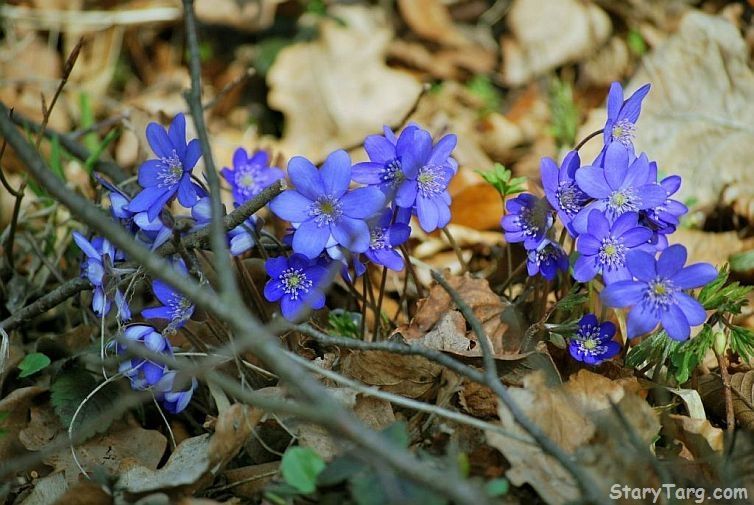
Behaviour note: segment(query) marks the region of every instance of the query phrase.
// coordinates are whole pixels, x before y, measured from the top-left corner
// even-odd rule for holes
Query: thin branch
[[[566,452],[545,433],[539,425],[529,418],[514,399],[507,387],[503,384],[498,376],[492,347],[481,322],[460,295],[442,276],[439,272],[432,271],[432,276],[450,296],[475,333],[482,349],[485,366],[486,385],[492,389],[509,410],[517,424],[523,428],[537,443],[543,451],[553,457],[573,477],[587,501],[607,505],[611,503],[608,499],[599,492],[599,488],[591,476],[573,460],[572,456]]]
[[[90,288],[91,286],[88,280],[81,278],[74,278],[59,286],[52,291],[16,312],[1,322],[0,323],[0,328],[8,331],[15,328],[25,321],[29,320],[47,311],[81,292]]]
[[[583,139],[574,149],[575,151],[579,151],[581,147],[583,147],[588,141],[604,132],[604,129],[601,129],[594,132],[593,132]]]

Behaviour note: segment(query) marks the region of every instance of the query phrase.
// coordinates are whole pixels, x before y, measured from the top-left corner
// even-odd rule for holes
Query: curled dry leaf
[[[545,383],[543,373],[529,374],[524,381],[524,388],[510,388],[511,395],[530,420],[536,422],[552,440],[575,457],[574,463],[584,466],[593,476],[595,481],[604,485],[606,494],[610,483],[646,482],[645,468],[647,462],[626,463],[632,454],[630,442],[612,410],[611,403],[616,404],[623,413],[636,436],[648,445],[660,427],[651,406],[622,384],[585,370],[582,370],[562,386],[553,388]],[[486,432],[488,442],[502,453],[512,466],[506,475],[513,485],[519,486],[529,482],[547,503],[560,504],[575,500],[579,497],[578,489],[566,471],[553,459],[543,453],[539,446],[508,438],[496,433]],[[514,420],[509,410],[501,404],[498,411],[503,427],[522,438],[531,439]],[[636,475],[626,472],[626,467],[641,473]],[[614,454],[622,454],[621,461],[616,460]]]
[[[737,424],[747,430],[754,431],[754,411],[750,407],[754,402],[754,371],[734,373],[730,378],[731,388],[736,389],[732,393],[732,400],[735,417]],[[698,389],[707,410],[713,413],[721,420],[726,419],[724,385],[719,375],[709,374],[700,377]]]
[[[35,386],[20,388],[13,391],[0,401],[0,412],[9,414],[0,420],[0,432],[5,432],[0,438],[0,461],[8,461],[25,451],[19,440],[19,433],[26,428],[29,423],[28,418],[29,410],[37,396],[46,391],[46,388]]]
[[[708,458],[712,452],[722,453],[724,445],[724,433],[722,429],[713,426],[708,419],[695,419],[687,416],[672,414],[667,417],[663,425],[663,429],[671,432],[673,437],[684,445],[691,453],[695,458]]]
[[[379,387],[383,390],[411,398],[427,398],[432,397],[438,385],[442,367],[420,356],[399,356],[392,353],[377,351],[356,351],[346,355],[343,359],[340,370],[344,375],[358,380],[366,384]]]
[[[606,41],[611,31],[611,22],[606,13],[591,2],[575,0],[514,0],[507,17],[509,27],[513,37],[504,36],[501,42],[503,55],[502,76],[505,83],[511,86],[518,86],[527,83],[533,77],[538,76],[567,62],[582,60],[590,55]]]
[[[286,118],[284,135],[280,148],[289,155],[300,154],[315,160],[322,160],[330,151],[357,143],[366,135],[380,132],[383,124],[394,124],[402,119],[413,107],[421,91],[420,83],[405,72],[391,69],[385,65],[385,56],[392,33],[381,11],[359,6],[336,6],[329,10],[333,18],[341,19],[345,26],[330,18],[321,21],[319,40],[287,46],[278,55],[267,76],[270,89],[268,101],[272,107],[283,112]]]
[[[278,474],[280,464],[279,460],[271,462],[248,466],[227,470],[222,474],[233,487],[229,490],[236,496],[244,498],[256,498],[259,492],[263,490],[273,477]]]

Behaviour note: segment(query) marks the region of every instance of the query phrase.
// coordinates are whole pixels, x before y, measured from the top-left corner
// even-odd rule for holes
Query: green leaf
[[[748,302],[747,295],[754,287],[750,286],[741,286],[739,282],[732,282],[726,285],[729,275],[729,268],[726,264],[720,270],[717,278],[701,290],[698,297],[699,302],[703,305],[706,310],[714,310],[720,313],[740,314],[743,308]]]
[[[315,451],[310,448],[297,446],[289,448],[283,456],[281,464],[281,471],[285,482],[292,486],[302,493],[307,494],[314,492],[316,489],[317,476],[324,470],[326,465],[324,461]]]
[[[359,339],[361,335],[360,325],[362,315],[359,313],[346,311],[341,309],[335,309],[328,314],[328,323],[330,327],[330,332],[336,335],[350,338]]]
[[[90,129],[94,124],[94,114],[91,104],[90,95],[86,92],[81,92],[79,96],[80,108],[80,126],[82,130]],[[96,132],[93,131],[83,135],[82,142],[90,152],[96,150],[99,143],[99,140]]]
[[[496,497],[501,496],[506,494],[509,490],[510,485],[508,480],[504,478],[497,478],[489,481],[485,483],[485,492],[488,496],[492,497]]]
[[[261,77],[265,76],[275,61],[279,52],[287,46],[294,42],[290,39],[278,37],[267,37],[257,44],[257,50],[254,56],[253,63],[254,67]]]
[[[107,147],[120,136],[120,130],[114,129],[109,131],[101,143],[97,143],[94,149],[91,150],[90,155],[84,163],[85,169],[88,174],[91,174],[95,165]]]
[[[503,199],[507,196],[523,192],[525,191],[526,177],[521,177],[511,178],[512,172],[503,165],[499,163],[495,163],[492,169],[485,171],[477,171],[484,179],[488,183],[496,189]]]
[[[558,310],[571,311],[575,308],[579,308],[587,302],[588,298],[588,293],[583,289],[583,285],[579,284],[575,284],[563,298],[556,302],[556,307]]]
[[[651,335],[636,346],[630,349],[626,357],[626,366],[634,368],[638,367],[646,363],[650,363],[654,365],[661,361],[673,351],[679,342],[674,341],[669,338],[664,330],[660,330]]]
[[[551,132],[555,140],[558,147],[569,146],[574,146],[579,122],[579,113],[573,98],[572,88],[570,84],[554,77],[551,82],[549,93],[549,105],[551,116]]]
[[[71,369],[63,372],[57,376],[50,386],[51,396],[51,402],[56,413],[65,427],[69,426],[75,412],[88,395],[97,387],[97,383],[91,374],[81,369]],[[100,390],[85,403],[77,417],[76,427],[91,419],[98,418],[101,414],[119,411],[113,408],[120,396],[120,392],[116,383],[111,383]],[[112,417],[106,417],[96,427],[95,432],[102,432],[108,429],[112,421]]]
[[[750,250],[731,255],[729,259],[730,265],[731,270],[737,272],[749,272],[754,270],[754,250]]]
[[[495,86],[487,75],[480,74],[472,77],[466,84],[467,89],[483,103],[480,113],[484,115],[500,110],[502,101],[499,89]]]
[[[626,41],[629,48],[636,56],[641,56],[645,54],[647,50],[647,45],[642,35],[638,31],[634,29],[630,29],[627,35]]]
[[[64,171],[62,166],[63,160],[63,156],[59,138],[56,134],[51,139],[51,143],[50,166],[52,172],[59,176],[61,179],[66,180]]]
[[[750,361],[754,356],[754,333],[751,329],[734,325],[730,327],[730,348],[745,360]]]
[[[693,371],[703,359],[707,351],[712,347],[714,340],[714,331],[710,325],[705,324],[701,331],[693,338],[682,343],[678,343],[670,352],[669,356],[671,365],[670,370],[680,385],[688,381]]]
[[[41,353],[32,353],[25,356],[23,360],[19,363],[18,368],[22,371],[18,376],[21,378],[27,377],[36,373],[47,367],[51,362],[50,358]]]

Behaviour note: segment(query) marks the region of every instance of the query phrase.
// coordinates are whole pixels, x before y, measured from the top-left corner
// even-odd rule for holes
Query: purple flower
[[[309,259],[305,255],[296,253],[289,258],[283,257],[271,258],[266,261],[265,266],[270,279],[266,284],[264,290],[264,297],[271,302],[280,301],[282,314],[285,319],[294,320],[301,316],[308,309],[316,310],[324,307],[325,297],[321,284],[325,279],[328,270],[315,260]]]
[[[559,169],[552,158],[541,158],[541,178],[546,197],[548,201],[556,211],[561,220],[572,236],[577,235],[570,224],[572,220],[585,206],[591,198],[576,184],[575,174],[580,165],[580,159],[577,151],[570,151],[565,157]]]
[[[131,319],[131,311],[123,294],[117,286],[121,275],[130,272],[130,269],[122,269],[114,267],[115,261],[123,259],[121,254],[105,239],[101,237],[94,237],[91,242],[78,232],[73,231],[73,239],[86,257],[82,264],[82,276],[88,279],[94,287],[93,293],[92,308],[95,314],[100,317],[104,317],[109,313],[111,306],[110,296],[114,293],[114,299],[118,313],[118,317],[122,322]]]
[[[365,256],[374,263],[384,266],[395,271],[401,271],[404,267],[403,257],[394,249],[406,242],[409,238],[411,229],[407,223],[397,221],[392,224],[393,212],[391,209],[384,209],[377,220],[374,220],[370,227],[370,242],[369,247],[365,253]]]
[[[376,188],[370,187],[348,190],[352,174],[350,159],[346,151],[340,150],[329,155],[319,172],[311,162],[302,157],[295,157],[289,162],[288,173],[296,189],[285,191],[272,200],[270,207],[273,212],[281,218],[290,221],[296,230],[293,237],[293,250],[310,258],[316,258],[326,247],[330,238],[353,253],[365,252],[369,246],[369,229],[365,219],[371,217],[384,206],[385,196]]]
[[[172,328],[180,328],[189,320],[193,313],[195,307],[191,301],[173,289],[161,280],[157,279],[152,282],[152,288],[156,297],[162,304],[162,306],[150,308],[143,310],[141,314],[145,319],[161,319],[168,320]],[[174,261],[175,268],[185,276],[189,274],[183,260]]]
[[[527,250],[536,249],[542,241],[554,222],[552,210],[546,199],[536,197],[528,193],[523,193],[506,201],[506,208],[508,212],[501,220],[501,225],[505,233],[506,242],[515,243],[523,242]]]
[[[607,120],[604,129],[603,137],[606,146],[616,142],[620,143],[624,148],[629,149],[633,154],[633,139],[637,121],[641,110],[641,105],[643,100],[650,90],[650,85],[646,84],[638,89],[634,94],[624,101],[623,98],[623,87],[617,82],[613,82],[610,88],[607,100]]]
[[[252,231],[256,230],[257,224],[256,225],[257,218],[253,214],[241,224],[229,231],[227,235],[230,251],[233,256],[237,256],[253,248],[256,242]],[[211,203],[209,197],[202,197],[190,211],[196,223],[195,229],[201,228],[209,224],[211,220]]]
[[[585,314],[579,322],[579,328],[577,332],[570,341],[569,346],[569,351],[572,357],[578,361],[581,361],[590,365],[597,365],[604,361],[613,357],[619,353],[621,348],[620,345],[612,340],[616,332],[616,326],[611,322],[606,322],[600,323],[594,314]]]
[[[533,276],[539,273],[548,281],[553,280],[557,275],[558,270],[567,271],[569,264],[568,257],[559,244],[548,239],[544,238],[536,248],[528,250],[527,255],[527,270],[529,276]]]
[[[263,150],[257,151],[250,158],[244,148],[238,148],[235,152],[233,158],[233,169],[225,168],[221,170],[222,175],[230,185],[235,203],[241,205],[284,176],[283,171],[279,168],[270,166],[269,154]]]
[[[601,272],[606,285],[618,281],[630,279],[631,275],[626,265],[626,255],[631,249],[645,245],[652,235],[652,231],[638,224],[638,214],[634,212],[622,214],[611,227],[605,216],[599,211],[592,211],[589,216],[588,225],[588,232],[579,235],[576,242],[576,249],[581,254],[574,264],[573,275],[578,282],[587,282]]]
[[[179,203],[186,208],[192,207],[205,191],[191,180],[191,172],[202,153],[198,139],[194,139],[186,144],[186,122],[183,114],[177,114],[167,131],[157,123],[150,123],[147,128],[146,136],[149,143],[158,158],[145,161],[139,168],[138,182],[144,189],[134,197],[128,207],[133,212],[147,211],[149,220],[155,219],[167,202],[177,195]]]
[[[706,321],[706,312],[699,302],[683,291],[703,286],[717,277],[717,271],[711,264],[699,263],[684,267],[687,257],[686,247],[676,244],[665,249],[656,260],[652,254],[641,251],[633,251],[627,257],[628,270],[637,279],[617,282],[605,288],[600,295],[602,300],[608,307],[631,307],[627,321],[627,338],[634,338],[653,330],[660,322],[670,338],[681,341],[688,339],[690,332],[690,326],[698,326]]]
[[[596,199],[582,210],[574,217],[573,226],[578,233],[585,233],[588,216],[595,209],[604,212],[610,222],[614,222],[616,218],[627,212],[635,212],[655,207],[665,202],[667,198],[667,191],[653,179],[648,158],[643,154],[630,163],[628,153],[618,142],[608,145],[604,160],[604,166],[586,166],[576,171],[575,178],[580,188],[588,195]]]
[[[680,177],[673,175],[665,178],[659,183],[667,193],[667,199],[660,205],[640,212],[640,222],[652,230],[655,234],[652,240],[655,243],[658,250],[664,250],[667,246],[667,240],[666,235],[672,234],[680,223],[680,217],[688,212],[688,208],[682,203],[676,200],[669,198],[679,190],[682,181]],[[657,168],[656,163],[652,162],[650,166],[653,176],[656,180]]]
[[[355,181],[380,188],[390,198],[394,197],[397,206],[407,209],[415,209],[420,225],[424,231],[429,232],[447,225],[450,220],[450,195],[447,190],[447,186],[457,170],[457,164],[451,155],[458,139],[452,134],[443,136],[434,146],[429,132],[413,124],[405,128],[397,139],[389,127],[384,128],[385,136],[373,135],[366,138],[364,145],[371,162],[357,163],[353,169],[353,177]]]
[[[123,338],[115,344],[117,354],[123,354],[131,346],[143,346],[150,351],[173,357],[173,350],[168,340],[151,326],[141,324],[129,325],[124,331]],[[145,390],[157,384],[169,370],[166,365],[139,357],[134,357],[121,362],[119,366],[119,372],[130,379],[132,389],[139,390]]]
[[[188,405],[198,384],[196,379],[192,377],[190,383],[186,389],[176,391],[176,385],[175,380],[177,375],[175,371],[169,371],[164,374],[160,380],[153,388],[157,398],[170,413],[177,414],[184,410]]]

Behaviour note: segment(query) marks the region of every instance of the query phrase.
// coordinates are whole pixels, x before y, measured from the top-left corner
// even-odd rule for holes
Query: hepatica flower
[[[570,224],[572,220],[585,206],[591,199],[576,183],[575,174],[580,165],[580,159],[577,151],[570,151],[565,157],[560,169],[552,158],[542,158],[540,167],[541,171],[541,179],[547,200],[557,212],[559,218],[568,229],[572,236],[577,235]]]
[[[652,230],[655,234],[653,240],[657,245],[658,249],[661,250],[667,247],[667,240],[666,235],[672,234],[676,230],[682,216],[688,212],[688,208],[682,203],[669,197],[678,191],[682,182],[679,176],[674,175],[664,178],[659,184],[666,192],[667,198],[663,203],[658,206],[640,212],[640,222]],[[657,168],[653,161],[650,166],[656,179]]]
[[[114,264],[116,260],[123,259],[120,254],[110,242],[101,237],[94,237],[91,242],[78,232],[73,231],[73,239],[86,257],[82,264],[82,276],[88,279],[94,288],[93,292],[92,309],[97,316],[104,317],[109,313],[113,300],[116,305],[119,319],[124,322],[131,318],[131,311],[123,294],[117,286],[120,275],[129,272],[129,269],[116,268]],[[113,299],[109,299],[112,294]]]
[[[266,261],[265,267],[270,279],[266,284],[264,290],[264,297],[271,302],[280,301],[282,316],[289,320],[293,320],[300,316],[308,309],[318,310],[325,306],[325,296],[321,285],[327,273],[327,269],[322,266],[315,260],[310,259],[301,254],[295,253],[289,258],[283,257],[271,258]]]
[[[612,226],[600,211],[592,211],[589,216],[588,225],[588,232],[580,234],[576,242],[576,249],[581,254],[574,264],[573,275],[578,282],[587,282],[594,278],[597,274],[601,273],[606,284],[611,284],[617,281],[630,279],[631,275],[627,267],[626,258],[629,251],[646,244],[653,234],[650,230],[638,224],[638,214],[634,212],[624,214],[619,217]]]
[[[192,377],[190,383],[186,385],[184,389],[178,389],[179,385],[175,383],[177,375],[175,371],[169,371],[164,374],[160,380],[153,388],[157,398],[170,413],[177,414],[184,410],[188,405],[198,384],[196,379]]]
[[[614,143],[607,147],[604,159],[604,166],[586,166],[576,171],[575,178],[578,185],[588,195],[596,199],[575,216],[573,226],[577,232],[582,233],[586,230],[588,215],[595,209],[604,212],[606,217],[612,222],[621,215],[627,212],[635,212],[659,206],[667,200],[667,191],[653,179],[648,158],[643,154],[629,164],[628,152],[618,144]]]
[[[256,244],[253,232],[251,231],[256,230],[257,222],[257,216],[251,215],[241,224],[229,231],[227,235],[228,243],[230,251],[233,256],[238,256],[251,249]],[[191,214],[196,223],[195,229],[201,228],[207,225],[211,222],[211,202],[209,197],[202,197],[191,210]]]
[[[355,181],[378,187],[400,207],[415,210],[421,227],[427,233],[447,225],[450,220],[450,195],[447,190],[447,186],[457,170],[457,164],[451,155],[458,139],[452,134],[443,136],[435,145],[429,132],[415,125],[410,125],[396,138],[392,131],[385,126],[385,136],[372,135],[366,138],[364,146],[370,158],[370,162],[355,164],[353,176]]]
[[[552,209],[546,200],[527,193],[523,193],[506,201],[506,208],[508,212],[501,220],[501,225],[505,233],[506,242],[517,243],[522,242],[527,250],[536,249],[542,241],[554,221]]]
[[[292,242],[293,250],[310,258],[316,258],[326,247],[331,236],[339,244],[353,253],[362,253],[368,249],[370,238],[369,229],[365,219],[370,218],[384,206],[385,197],[382,192],[373,187],[360,188],[349,191],[352,171],[349,155],[344,151],[340,150],[329,155],[320,170],[303,157],[295,157],[289,162],[288,173],[296,189],[285,191],[272,200],[270,207],[273,212],[281,218],[290,221],[296,229]]]
[[[613,357],[619,353],[621,348],[620,345],[612,340],[616,332],[616,326],[611,322],[606,322],[600,323],[594,314],[587,314],[581,318],[577,332],[572,338],[569,343],[569,351],[572,357],[577,360],[592,365],[597,365],[604,361]]]
[[[677,244],[666,248],[656,260],[652,254],[641,251],[632,251],[627,258],[628,269],[636,280],[620,281],[606,287],[601,294],[602,301],[609,307],[631,307],[627,320],[627,337],[633,338],[651,331],[660,323],[670,338],[680,341],[688,339],[690,334],[690,327],[702,324],[706,319],[706,312],[700,303],[684,291],[706,285],[717,277],[717,271],[711,264],[699,263],[684,267],[687,257],[687,252],[684,246]]]
[[[168,340],[151,326],[142,324],[129,325],[124,331],[122,339],[115,344],[117,354],[123,354],[131,346],[143,346],[151,352],[165,354],[172,357],[173,353],[172,348]],[[154,362],[145,358],[135,357],[120,362],[119,372],[130,379],[132,389],[145,390],[157,384],[168,370],[164,364]]]
[[[186,143],[186,122],[183,114],[177,114],[167,131],[157,123],[150,123],[147,128],[146,136],[151,147],[158,158],[145,161],[139,169],[138,182],[144,189],[136,195],[129,205],[129,210],[134,212],[147,211],[150,220],[155,219],[165,204],[177,195],[179,203],[186,208],[192,207],[200,197],[204,195],[204,191],[191,180],[191,173],[201,155],[201,150],[198,138]]]
[[[278,180],[284,177],[283,171],[279,168],[270,166],[269,154],[261,149],[249,157],[245,149],[239,147],[235,152],[233,158],[233,169],[223,168],[221,173],[231,187],[235,203],[239,205],[244,203]]]
[[[411,232],[409,225],[403,222],[398,222],[392,223],[393,211],[390,209],[385,209],[380,215],[378,219],[374,220],[370,227],[370,240],[369,247],[365,253],[365,256],[374,263],[384,266],[395,271],[401,271],[404,266],[403,258],[395,249],[404,243],[408,240]]]
[[[546,238],[534,249],[527,250],[527,270],[529,276],[533,276],[539,273],[547,280],[552,280],[556,277],[559,270],[567,272],[569,264],[568,257],[565,253],[560,245]]]
[[[146,309],[141,312],[142,316],[147,319],[156,319],[167,320],[173,328],[180,328],[189,320],[194,311],[194,306],[189,299],[183,296],[161,280],[157,279],[152,282],[152,289],[156,297],[162,304],[161,306]],[[185,276],[189,274],[182,260],[174,262],[175,269]]]
[[[618,143],[633,152],[633,139],[636,127],[636,123],[640,114],[642,101],[650,90],[650,84],[645,84],[627,99],[623,101],[623,87],[617,82],[613,82],[610,88],[607,100],[607,119],[604,130],[603,137],[606,146],[614,142]]]

